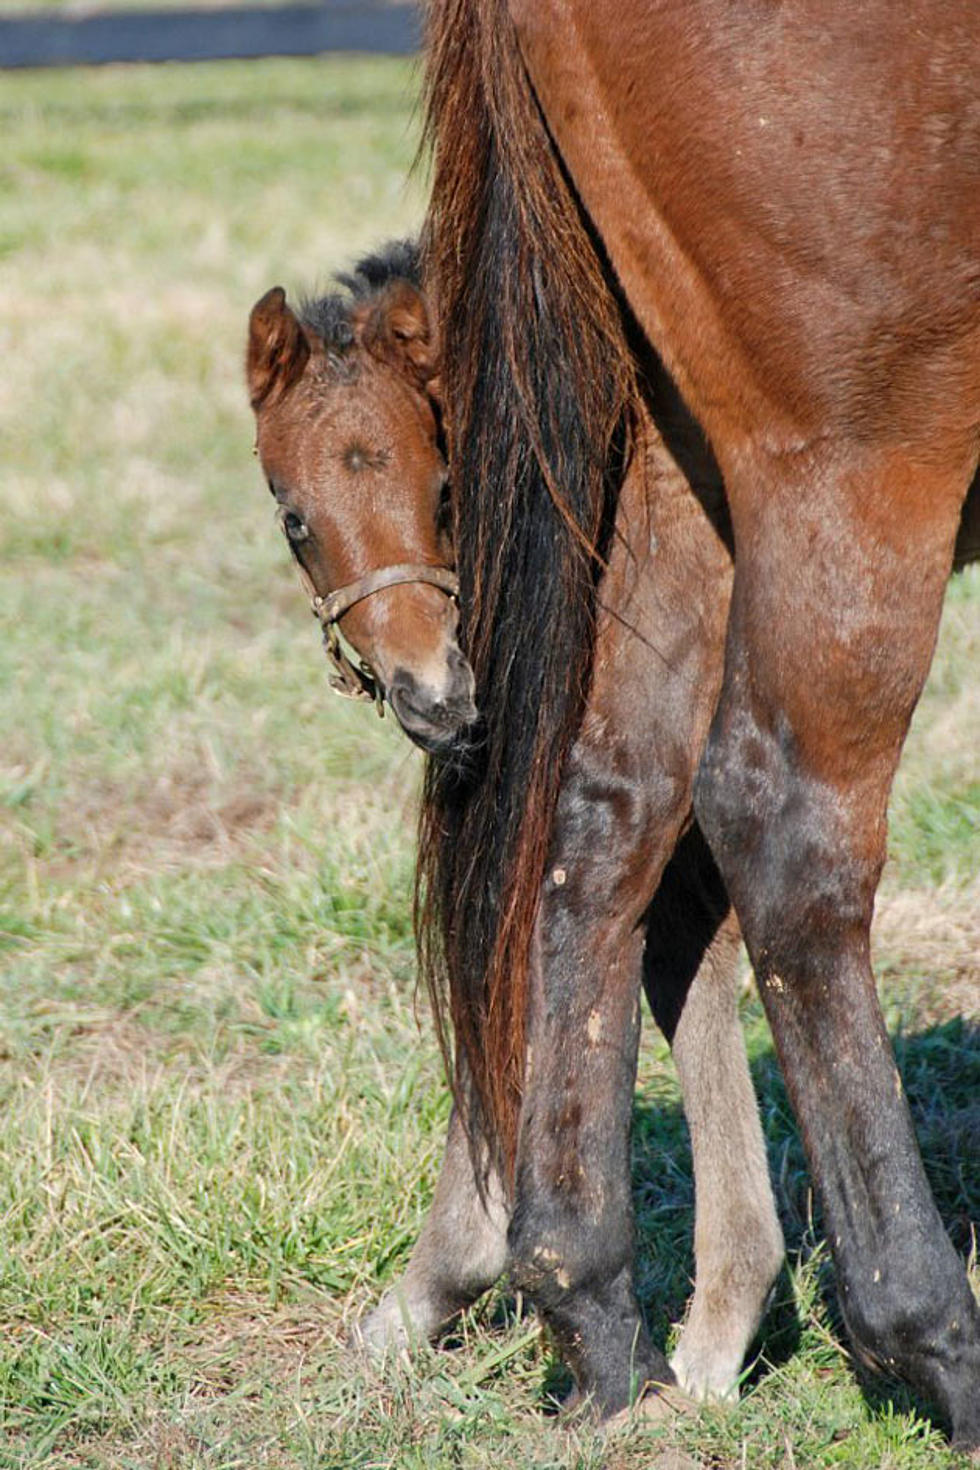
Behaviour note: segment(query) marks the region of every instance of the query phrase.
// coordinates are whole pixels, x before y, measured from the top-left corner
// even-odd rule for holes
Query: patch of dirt
[[[133,1012],[87,1012],[65,1007],[51,1010],[48,1018],[70,1036],[70,1047],[33,1060],[48,1085],[58,1088],[59,1078],[70,1086],[82,1081],[83,1097],[92,1091],[102,1094],[148,1095],[171,1084],[175,1069],[179,1069],[182,1088],[191,1095],[201,1092],[220,1095],[225,1101],[257,1091],[274,1092],[295,1062],[287,1056],[270,1056],[243,1042],[236,1050],[217,1061],[144,1025]]]
[[[878,971],[898,970],[922,977],[921,1006],[917,1005],[917,1022],[921,1025],[945,1022],[957,1016],[980,1021],[980,878],[966,887],[886,891],[878,896],[873,932],[874,950]]]
[[[267,793],[239,791],[216,800],[207,792],[207,783],[202,778],[185,778],[176,781],[166,778],[152,789],[137,809],[142,820],[149,823],[150,829],[186,846],[195,848],[230,844],[241,831],[267,828],[277,804]]]
[[[201,1330],[199,1341],[188,1349],[187,1356],[193,1364],[200,1387],[222,1393],[250,1377],[279,1380],[294,1377],[311,1352],[328,1342],[336,1347],[338,1336],[336,1310],[325,1296],[275,1309],[254,1298],[228,1296],[215,1303],[215,1318]]]
[[[191,1373],[180,1403],[167,1411],[150,1409],[132,1433],[119,1432],[86,1441],[50,1465],[105,1470],[201,1470],[219,1458],[222,1465],[237,1470],[296,1470],[308,1461],[288,1448],[298,1382],[317,1367],[304,1368],[329,1328],[318,1314],[319,1303],[272,1310],[256,1300],[224,1298],[214,1303],[215,1317],[201,1327],[197,1340],[180,1349],[172,1346],[167,1351]],[[270,1394],[282,1407],[270,1406]]]
[[[112,1435],[87,1441],[75,1450],[45,1461],[47,1470],[203,1470],[219,1462],[224,1470],[299,1470],[299,1462],[292,1456],[285,1458],[281,1438],[269,1433],[268,1425],[255,1415],[251,1423],[246,1406],[236,1406],[230,1415],[231,1425],[214,1425],[203,1419],[198,1432],[176,1418],[177,1411],[150,1413],[143,1427],[137,1433]],[[193,1399],[181,1410],[193,1424],[196,1406]]]
[[[95,859],[100,869],[111,869],[115,881],[162,867],[220,866],[241,853],[257,835],[270,831],[283,805],[280,794],[263,788],[259,777],[241,773],[233,785],[198,767],[177,766],[146,782],[103,782],[85,792],[84,798],[59,812],[58,831],[64,845],[72,850],[72,857],[55,860],[48,872],[56,878],[58,862],[66,867],[66,876],[76,868],[79,861]]]

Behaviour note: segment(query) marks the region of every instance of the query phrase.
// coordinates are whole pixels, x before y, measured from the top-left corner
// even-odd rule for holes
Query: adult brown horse
[[[594,894],[618,894],[623,914],[610,922],[606,902],[590,902],[564,915],[559,938],[602,976],[611,965],[628,978],[616,987],[580,987],[572,1004],[587,1005],[592,1083],[623,1094],[625,1122],[612,1176],[626,1185],[629,1103],[634,1083],[641,953],[650,1006],[672,1045],[692,1137],[697,1193],[695,1296],[673,1362],[680,1381],[698,1398],[731,1395],[783,1252],[735,1003],[737,934],[717,871],[697,831],[690,831],[658,887],[658,829],[680,799],[689,808],[693,765],[687,746],[704,739],[719,684],[732,567],[718,470],[676,398],[659,391],[659,411],[677,449],[686,444],[686,476],[638,398],[635,452],[623,470],[615,536],[602,585],[595,674],[584,720],[566,770],[550,887],[588,872]],[[474,712],[455,639],[456,609],[430,585],[444,587],[454,552],[438,514],[445,469],[440,450],[437,332],[420,283],[415,250],[405,241],[364,260],[346,280],[350,288],[291,311],[280,289],[267,293],[251,312],[247,380],[257,420],[257,447],[287,537],[322,623],[340,623],[360,663],[356,666],[327,641],[344,689],[387,698],[410,737],[457,768]],[[405,1273],[356,1331],[361,1342],[380,1349],[434,1333],[493,1282],[509,1263],[510,1202],[499,1174],[480,1142],[471,1150],[457,1109],[432,1210]],[[544,1139],[542,1164],[555,1143]]]
[[[652,893],[687,819],[684,775],[696,766],[695,811],[741,921],[822,1201],[846,1321],[859,1354],[938,1401],[961,1445],[980,1445],[980,1313],[928,1190],[870,972],[869,923],[884,853],[887,793],[928,665],[964,502],[977,466],[980,382],[980,13],[971,0],[751,3],[714,0],[433,0],[429,21],[428,121],[435,162],[426,272],[444,321],[443,371],[466,648],[487,733],[479,771],[430,770],[423,866],[430,980],[446,979],[470,1110],[512,1190],[511,1266],[554,1326],[583,1386],[606,1412],[627,1402],[635,1377],[669,1382],[669,1368],[645,1336],[632,1289],[625,1151],[629,1091],[597,1062],[590,1026],[597,996],[622,1027],[601,1040],[630,1057],[632,971],[575,945],[585,910],[606,910],[608,935],[626,945],[637,924],[620,886],[602,881],[603,831],[636,797],[631,778],[570,810],[559,793],[592,679],[597,571],[609,539],[609,451],[636,395],[632,330],[653,345],[706,432],[724,476],[736,569],[721,691],[706,744],[674,727],[678,778],[664,800],[644,872]],[[569,825],[590,833],[595,864],[557,877],[550,865]]]

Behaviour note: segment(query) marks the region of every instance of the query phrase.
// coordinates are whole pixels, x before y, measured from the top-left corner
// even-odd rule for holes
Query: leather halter
[[[378,568],[327,594],[321,594],[300,557],[295,544],[286,534],[303,585],[310,599],[312,612],[323,628],[325,651],[335,670],[329,681],[332,688],[345,697],[372,701],[383,717],[384,688],[368,661],[362,659],[355,665],[340,642],[339,621],[350,608],[381,590],[400,584],[423,583],[437,586],[454,600],[458,597],[459,583],[456,573],[447,567],[421,563],[400,563]]]

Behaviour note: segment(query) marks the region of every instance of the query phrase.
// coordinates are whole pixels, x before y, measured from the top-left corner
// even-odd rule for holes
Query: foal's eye
[[[309,528],[303,520],[292,511],[288,511],[283,514],[282,522],[286,535],[291,542],[302,542],[309,538],[310,534]]]

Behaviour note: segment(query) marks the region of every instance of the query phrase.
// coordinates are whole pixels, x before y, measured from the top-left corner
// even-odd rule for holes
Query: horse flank
[[[462,612],[461,643],[475,674],[484,737],[468,764],[428,763],[421,813],[416,915],[421,972],[429,989],[444,1053],[449,1053],[445,996],[455,1034],[457,1096],[507,1172],[513,1167],[523,1081],[529,954],[562,770],[588,694],[597,582],[614,493],[613,477],[628,433],[634,374],[618,309],[596,247],[559,161],[529,86],[503,0],[434,0],[428,15],[426,139],[433,153],[433,190],[423,246],[425,280],[442,326],[442,370]]]

